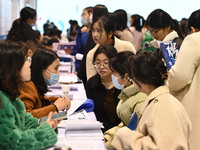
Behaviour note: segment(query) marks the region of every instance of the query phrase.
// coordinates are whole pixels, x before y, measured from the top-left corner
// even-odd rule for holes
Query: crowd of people
[[[75,41],[79,48],[77,52],[83,54],[83,58],[80,62],[77,72],[77,76],[82,80],[88,98],[93,100],[95,105],[94,112],[98,121],[102,122],[104,127],[103,129],[105,146],[109,150],[115,149],[119,150],[132,149],[141,150],[145,149],[166,150],[174,150],[178,149],[185,150],[196,150],[200,149],[198,142],[200,131],[198,127],[200,123],[200,112],[199,93],[198,88],[200,84],[200,53],[197,51],[200,50],[200,10],[193,11],[188,19],[183,19],[179,22],[171,17],[167,12],[161,9],[156,9],[151,12],[145,20],[140,14],[131,14],[130,21],[130,27],[127,26],[128,19],[126,11],[122,9],[118,9],[110,13],[105,5],[99,4],[93,7],[87,7],[82,11],[81,18],[81,28],[75,20],[70,20],[71,27],[67,32],[67,37],[69,41]],[[0,41],[0,138],[0,147],[3,149],[43,149],[53,145],[57,142],[57,126],[60,120],[51,120],[52,114],[56,113],[65,109],[70,109],[71,102],[69,97],[46,97],[45,95],[48,91],[48,85],[53,85],[57,83],[59,79],[59,68],[60,60],[57,54],[52,48],[52,43],[60,41],[62,32],[53,23],[48,20],[43,26],[44,32],[42,36],[39,31],[32,30],[32,26],[36,24],[37,14],[35,9],[28,7],[24,7],[20,12],[20,17],[14,21],[11,28],[8,33],[6,40]],[[168,68],[166,60],[166,55],[159,44],[172,41],[176,49],[175,63]],[[38,119],[48,115],[47,122],[38,125]],[[136,122],[130,122],[134,113],[138,118]],[[129,128],[136,125],[135,129]]]

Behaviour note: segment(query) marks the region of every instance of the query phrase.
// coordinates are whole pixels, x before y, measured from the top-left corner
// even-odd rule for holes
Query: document
[[[103,140],[103,134],[101,130],[102,126],[103,127],[101,123],[99,121],[83,120],[68,120],[68,121],[65,128],[66,129],[65,134],[66,141],[67,140]]]

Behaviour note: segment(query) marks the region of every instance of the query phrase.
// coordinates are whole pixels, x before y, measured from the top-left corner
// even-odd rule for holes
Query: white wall
[[[0,0],[0,39],[6,35],[10,29],[13,21],[19,17],[19,13],[22,8],[26,6],[29,6],[33,8],[36,8],[36,0]]]
[[[135,14],[139,14],[142,15],[146,20],[146,18],[154,9],[159,8],[160,8],[166,11],[175,19],[181,20],[184,17],[188,18],[193,11],[199,9],[200,7],[200,0],[136,0],[82,0],[37,0],[37,9],[38,17],[37,24],[40,31],[43,31],[42,26],[48,19],[56,24],[61,31],[62,29],[64,33],[66,33],[66,29],[70,27],[68,22],[70,19],[77,20],[81,26],[80,17],[83,9],[88,6],[94,6],[97,4],[103,4],[107,6],[109,11],[112,12],[116,10],[117,9],[122,9],[126,10],[129,15]],[[64,23],[64,28],[63,26]]]
[[[10,26],[12,22],[12,12],[11,14],[12,10],[11,12],[12,8],[12,0],[0,0],[0,35],[6,35],[8,31],[10,28]]]

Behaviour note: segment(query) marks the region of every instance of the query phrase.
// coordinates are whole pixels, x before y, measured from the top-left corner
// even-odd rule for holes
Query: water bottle
[[[74,73],[75,73],[76,67],[75,60],[75,56],[72,56],[71,59],[71,71],[69,72]]]

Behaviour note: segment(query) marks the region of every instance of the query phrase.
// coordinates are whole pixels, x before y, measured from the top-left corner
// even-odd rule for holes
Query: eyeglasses
[[[131,82],[133,84],[137,84],[137,86],[139,86],[140,88],[140,86],[137,81],[134,80],[132,76],[132,78],[128,77],[127,76],[127,80]]]
[[[31,65],[32,58],[30,57],[26,57],[26,61],[30,63]]]
[[[96,62],[98,63],[94,63],[94,64],[96,68],[100,68],[101,66],[101,65],[105,68],[109,68],[109,63],[104,63]]]
[[[152,31],[150,30],[146,31],[152,35],[154,35],[154,36],[158,33],[159,29],[153,31],[152,29]]]

